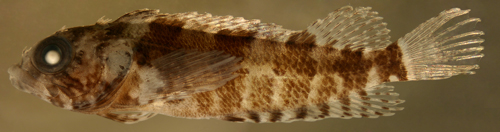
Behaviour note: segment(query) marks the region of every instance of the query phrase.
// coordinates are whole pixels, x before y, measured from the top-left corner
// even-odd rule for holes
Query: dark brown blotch
[[[246,119],[232,116],[227,116],[223,119],[225,120],[235,122],[241,122],[246,121],[244,120]]]
[[[283,115],[284,114],[280,112],[282,111],[276,110],[274,111],[273,111],[269,114],[271,114],[270,121],[271,122],[273,122],[280,121]]]
[[[117,36],[122,36],[123,34],[125,29],[129,26],[131,25],[129,23],[121,22],[115,22],[117,23],[112,23],[112,25],[105,30],[107,30],[106,35]]]
[[[351,109],[347,107],[343,106],[341,108],[345,111],[350,111]]]
[[[394,75],[401,81],[409,80],[407,78],[407,71],[402,61],[403,57],[402,51],[400,47],[399,48],[398,43],[397,41],[385,48],[385,50],[377,51],[373,53],[375,56],[374,60],[376,64],[378,67],[377,71],[382,82],[389,82],[389,76]]]
[[[255,123],[259,123],[260,121],[260,117],[258,113],[251,111],[249,113],[248,111],[249,117],[249,119],[253,120]]]
[[[147,65],[151,66],[151,61],[162,56],[167,54],[174,50],[182,48],[179,44],[178,40],[179,40],[183,30],[182,27],[185,23],[176,19],[172,20],[164,18],[158,18],[152,22],[148,25],[150,31],[144,35],[140,42],[136,44],[133,48],[134,52],[134,60],[136,60],[139,66]]]
[[[317,46],[315,41],[316,37],[315,35],[308,33],[310,32],[304,31],[303,32],[292,34],[285,43],[288,46],[292,45],[297,46],[299,46],[303,48],[312,48]]]
[[[215,40],[215,45],[217,45],[217,50],[221,50],[232,55],[239,56],[245,56],[244,52],[245,50],[250,48],[250,44],[256,40],[256,38],[254,37],[257,32],[242,32],[234,34],[232,31],[226,29],[220,31],[213,36]]]
[[[210,110],[214,103],[213,98],[211,94],[212,93],[206,92],[203,92],[199,93],[192,97],[198,102],[199,106],[198,112],[206,114],[212,111],[210,111]]]
[[[329,107],[326,103],[322,103],[324,104],[321,104],[318,106],[321,112],[321,116],[329,116],[329,112],[330,106]]]
[[[347,112],[343,112],[344,115],[348,116],[352,116],[353,115]]]
[[[296,113],[296,119],[304,119],[307,115],[307,107],[305,106],[303,106],[299,108],[295,111]]]
[[[285,70],[276,68],[273,68],[273,72],[278,76],[282,76],[287,72]]]

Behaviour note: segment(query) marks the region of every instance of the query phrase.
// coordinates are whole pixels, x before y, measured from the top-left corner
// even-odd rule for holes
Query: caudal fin
[[[474,74],[475,72],[470,70],[478,69],[479,67],[477,63],[484,55],[480,52],[484,49],[480,44],[485,41],[479,37],[485,33],[474,29],[475,25],[480,22],[480,18],[469,18],[468,14],[470,10],[462,10],[458,8],[454,8],[442,12],[436,17],[432,18],[419,26],[415,29],[398,40],[398,44],[403,50],[404,63],[407,68],[408,74],[407,73],[408,80],[435,80],[448,78],[455,75],[464,74]]]

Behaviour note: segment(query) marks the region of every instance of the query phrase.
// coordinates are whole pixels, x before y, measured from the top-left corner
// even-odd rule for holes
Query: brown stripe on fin
[[[379,49],[384,48],[390,44],[389,37],[389,30],[385,28],[386,23],[382,22],[382,17],[379,17],[377,12],[371,11],[371,7],[359,7],[355,9],[350,6],[344,6],[338,10],[329,14],[326,18],[314,22],[304,31],[315,37],[314,42],[319,46],[329,46],[338,49],[350,48],[356,50],[360,48],[364,48]]]
[[[298,108],[296,111],[296,115],[295,119],[305,119],[308,114],[307,115],[307,110],[308,110],[306,106],[305,106]]]
[[[96,115],[98,115],[109,119],[127,124],[133,124],[142,121],[146,120],[155,116],[158,113],[144,112],[134,113],[120,114],[110,113],[112,112],[108,113],[100,113]]]
[[[281,121],[283,114],[282,112],[278,110],[275,110],[269,113],[271,114],[269,121],[271,122],[274,122]]]
[[[242,118],[231,116],[227,116],[224,118],[222,119],[225,120],[235,122],[244,122],[245,120],[246,119]]]
[[[248,113],[249,118],[248,116],[248,118],[252,120],[256,123],[260,123],[261,121],[260,115],[256,112],[250,111]]]

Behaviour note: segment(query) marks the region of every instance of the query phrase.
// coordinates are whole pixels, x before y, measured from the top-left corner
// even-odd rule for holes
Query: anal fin
[[[98,115],[115,121],[120,122],[127,124],[133,124],[142,121],[146,120],[155,116],[158,113],[146,112],[140,112],[136,113],[123,113],[119,114],[115,113],[110,113],[98,114]]]
[[[360,118],[376,118],[380,116],[390,116],[394,115],[394,111],[399,111],[404,108],[395,106],[402,103],[405,101],[398,99],[399,94],[393,92],[394,87],[382,84],[368,88],[366,90],[367,95],[362,96],[357,93],[351,93],[348,97],[347,102],[339,99],[333,100],[329,102],[317,104],[312,103],[307,105],[305,105],[292,109],[278,109],[266,111],[254,111],[230,115],[220,116],[219,119],[237,122],[250,122],[259,123],[282,122],[305,121],[314,121],[326,118],[339,118],[343,119]]]

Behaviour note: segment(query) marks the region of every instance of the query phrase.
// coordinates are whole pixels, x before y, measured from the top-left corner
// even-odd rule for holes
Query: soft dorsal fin
[[[386,28],[386,23],[382,22],[383,18],[378,16],[378,13],[374,11],[370,11],[372,7],[359,7],[354,9],[350,6],[345,6],[331,13],[324,19],[315,21],[308,27],[306,31],[310,34],[316,36],[316,44],[320,46],[332,46],[338,49],[342,49],[346,46],[349,45],[351,49],[356,49],[361,47],[375,49],[384,48],[391,43],[389,40],[390,36],[387,34],[391,31]]]

